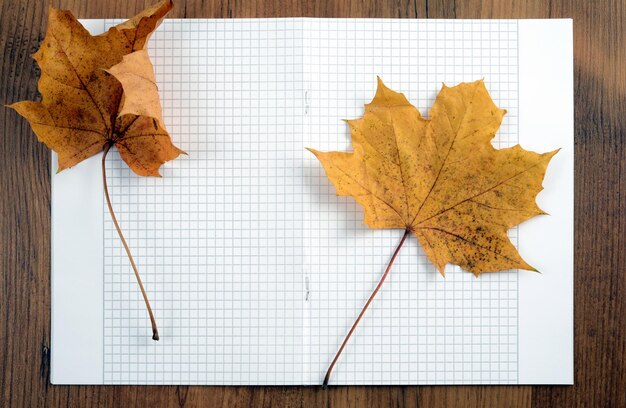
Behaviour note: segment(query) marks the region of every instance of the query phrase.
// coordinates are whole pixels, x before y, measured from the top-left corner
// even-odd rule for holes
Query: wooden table
[[[254,406],[434,406],[539,407],[626,407],[626,216],[626,155],[626,0],[573,1],[559,0],[472,0],[332,1],[254,1],[178,0],[171,17],[292,17],[497,18],[574,18],[575,96],[575,230],[575,386],[449,386],[397,387],[333,387],[326,392],[317,387],[50,386],[50,198],[49,151],[35,139],[27,122],[8,109],[0,109],[1,142],[0,155],[0,405],[13,407],[56,406]],[[0,0],[0,41],[2,52],[0,83],[0,104],[36,98],[37,66],[30,57],[44,36],[47,14],[47,0]],[[152,0],[54,0],[55,6],[70,9],[80,18],[131,17]]]

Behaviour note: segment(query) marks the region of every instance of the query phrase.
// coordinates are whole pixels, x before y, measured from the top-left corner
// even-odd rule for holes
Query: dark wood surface
[[[543,18],[570,17],[574,19],[575,93],[575,386],[434,386],[412,387],[333,387],[326,392],[317,387],[61,386],[50,386],[50,197],[49,152],[33,135],[28,124],[12,111],[0,107],[0,345],[0,406],[15,407],[55,406],[309,406],[358,406],[613,407],[626,407],[626,215],[626,154],[626,0],[575,1],[557,0],[438,0],[300,1],[178,0],[171,17],[282,17],[299,16],[332,17],[461,18]],[[0,104],[36,98],[37,67],[30,56],[37,48],[46,27],[47,0],[0,0],[0,47],[2,51],[0,83]],[[68,8],[81,18],[130,17],[147,5],[151,0],[54,0],[56,7]]]

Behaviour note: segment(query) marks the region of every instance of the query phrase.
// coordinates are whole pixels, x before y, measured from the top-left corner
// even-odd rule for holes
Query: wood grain
[[[626,155],[623,148],[626,142],[626,3],[622,0],[577,1],[455,0],[345,0],[297,1],[177,0],[173,17],[284,17],[288,16],[434,18],[574,18],[575,68],[575,249],[575,386],[560,387],[548,386],[378,387],[333,387],[326,392],[316,387],[135,387],[53,386],[49,384],[50,350],[50,214],[49,151],[34,138],[26,122],[9,109],[0,109],[0,262],[0,405],[10,407],[53,406],[195,406],[223,407],[271,406],[298,407],[307,406],[373,406],[600,407],[626,407],[626,234]],[[2,53],[0,84],[0,104],[36,98],[37,68],[30,56],[43,38],[48,2],[39,0],[0,0],[0,46]],[[81,18],[130,17],[148,4],[147,0],[55,0],[55,6],[72,9]]]

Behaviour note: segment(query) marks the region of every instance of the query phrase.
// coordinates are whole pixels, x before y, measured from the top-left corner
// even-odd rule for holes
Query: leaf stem
[[[350,338],[370,304],[382,286],[390,271],[393,263],[395,260],[400,250],[411,231],[411,230],[407,228],[400,242],[394,252],[385,271],[376,287],[370,296],[344,340],[342,344],[331,363],[324,378],[323,387],[325,389],[327,388],[331,373],[338,359]]]
[[[120,239],[124,247],[132,267],[148,311],[152,327],[153,334],[152,339],[158,342],[159,336],[155,319],[146,293],[136,266],[128,245],[123,235],[113,210],[108,190],[106,174],[106,157],[112,145],[111,143],[107,143],[104,148],[102,160],[102,174],[104,187],[104,191],[109,211]]]

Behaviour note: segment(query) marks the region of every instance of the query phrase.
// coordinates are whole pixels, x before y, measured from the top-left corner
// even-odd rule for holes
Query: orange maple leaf
[[[111,216],[135,274],[150,317],[154,341],[159,338],[155,319],[133,258],[114,213],[108,192],[105,163],[108,152],[114,146],[131,169],[140,176],[158,176],[162,164],[184,153],[173,145],[164,125],[153,68],[145,48],[150,36],[173,6],[172,0],[164,0],[127,21],[112,28],[100,35],[92,36],[69,11],[49,7],[48,26],[46,35],[39,49],[33,56],[41,70],[38,87],[42,97],[42,102],[22,101],[9,106],[29,121],[37,138],[58,154],[59,172],[102,151],[102,171],[105,195]]]
[[[158,170],[163,163],[173,159],[183,152],[173,145],[161,119],[160,109],[151,111],[135,111],[123,108],[132,104],[132,95],[124,92],[121,81],[106,70],[114,73],[116,64],[122,63],[125,56],[145,49],[149,37],[172,7],[171,0],[165,0],[123,23],[111,28],[104,34],[92,36],[69,11],[61,10],[50,7],[47,33],[39,49],[33,56],[41,70],[38,87],[42,97],[42,102],[22,101],[9,105],[29,121],[38,138],[59,155],[59,171],[72,166],[102,151],[107,146],[115,146],[123,159],[134,172],[142,176],[159,176]],[[148,76],[153,75],[149,60],[141,68]]]
[[[544,213],[536,204],[536,196],[542,189],[542,182],[549,162],[557,151],[540,154],[524,150],[519,146],[496,150],[491,143],[506,111],[496,107],[482,81],[460,84],[454,87],[443,86],[430,112],[431,120],[424,119],[402,94],[389,89],[378,78],[378,89],[372,102],[365,107],[363,118],[347,121],[350,127],[354,152],[320,152],[309,148],[320,161],[339,195],[354,197],[364,208],[365,223],[372,228],[403,228],[405,233],[380,282],[362,311],[328,371],[325,385],[336,360],[359,320],[384,281],[399,250],[410,233],[416,236],[426,254],[443,276],[447,263],[455,264],[475,274],[511,269],[535,270],[520,255],[509,239],[507,230],[527,219]]]

